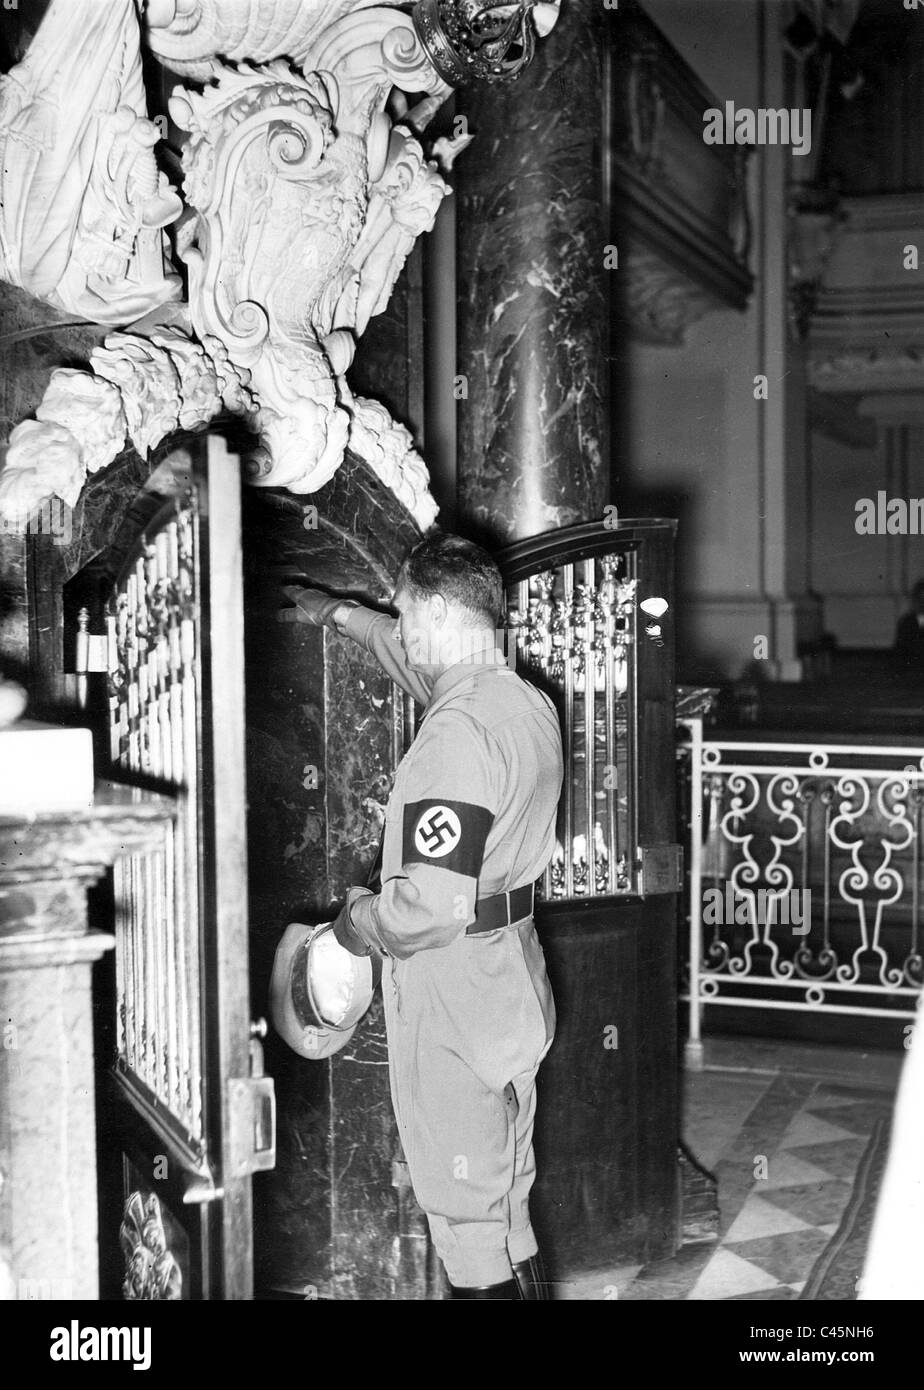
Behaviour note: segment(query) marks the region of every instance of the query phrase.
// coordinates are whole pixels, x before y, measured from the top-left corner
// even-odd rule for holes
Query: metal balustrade
[[[703,734],[702,718],[679,720],[690,736],[679,752],[689,763],[688,975],[680,997],[689,1002],[688,1066],[702,1065],[701,1027],[705,1006],[724,1006],[913,1020],[920,1004],[924,973],[921,936],[922,810],[924,806],[924,747],[845,743],[749,741]]]

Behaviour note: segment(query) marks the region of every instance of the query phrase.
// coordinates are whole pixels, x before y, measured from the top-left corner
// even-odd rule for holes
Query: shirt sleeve
[[[401,869],[384,880],[379,894],[358,899],[353,911],[353,924],[367,942],[402,960],[421,950],[448,946],[475,920],[478,885],[487,838],[497,813],[502,776],[500,757],[492,736],[469,716],[455,709],[432,714],[417,736],[402,786]]]
[[[430,699],[431,685],[424,677],[409,666],[405,652],[397,637],[396,620],[386,615],[360,605],[355,605],[342,625],[341,631],[361,645],[374,656],[387,675],[404,690],[420,703],[425,703]]]

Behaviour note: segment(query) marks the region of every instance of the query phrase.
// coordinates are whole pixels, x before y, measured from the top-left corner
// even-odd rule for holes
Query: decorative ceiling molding
[[[437,141],[427,154],[419,137],[451,90],[422,45],[415,16],[387,3],[365,8],[345,0],[147,0],[147,39],[164,65],[205,85],[201,91],[178,85],[170,98],[170,116],[188,136],[183,152],[185,210],[175,241],[189,278],[189,304],[163,305],[180,294],[176,275],[154,274],[150,237],[184,207],[157,171],[151,146],[158,133],[146,113],[134,0],[54,0],[25,59],[3,82],[6,96],[4,200],[23,224],[46,198],[17,119],[20,111],[86,112],[86,145],[62,177],[77,230],[54,276],[15,282],[96,321],[93,304],[50,298],[84,266],[83,240],[95,246],[96,223],[80,239],[85,205],[132,211],[131,266],[143,293],[135,303],[100,264],[96,297],[109,308],[103,321],[133,330],[110,335],[92,355],[89,372],[55,373],[36,417],[13,430],[0,480],[0,516],[35,506],[52,493],[75,499],[88,472],[106,466],[128,436],[143,455],[174,429],[204,425],[223,408],[243,417],[258,438],[248,464],[251,482],[306,494],[323,486],[341,464],[347,446],[367,460],[426,530],[437,515],[426,469],[407,432],[377,403],[353,397],[345,375],[370,316],[382,312],[417,237],[430,229],[448,187],[442,176],[469,138]],[[445,47],[468,72],[490,52],[488,81],[522,67],[535,37],[555,23],[556,4],[517,0],[516,6],[443,0],[433,15]],[[70,62],[82,49],[91,14],[99,19],[94,38],[119,83]],[[8,249],[19,244],[0,220],[0,273],[13,280],[17,271]],[[132,157],[106,139],[111,113]],[[411,111],[402,92],[421,98]]]
[[[924,391],[924,285],[918,263],[924,247],[920,229],[924,223],[924,198],[920,193],[847,198],[842,200],[843,220],[828,257],[814,303],[808,334],[808,368],[810,383],[821,391],[858,393]]]
[[[924,333],[918,343],[895,348],[888,345],[860,346],[823,351],[814,348],[809,360],[809,381],[818,391],[847,393],[924,391]]]

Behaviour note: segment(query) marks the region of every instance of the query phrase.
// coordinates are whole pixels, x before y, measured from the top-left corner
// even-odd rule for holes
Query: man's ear
[[[435,626],[441,626],[445,624],[448,613],[448,606],[444,597],[440,594],[432,594],[428,600],[429,612],[430,617]]]

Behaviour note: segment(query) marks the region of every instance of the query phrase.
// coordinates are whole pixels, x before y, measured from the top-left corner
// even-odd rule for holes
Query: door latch
[[[231,1177],[240,1178],[255,1172],[272,1170],[275,1166],[276,1107],[273,1078],[264,1075],[262,1038],[266,1036],[267,1024],[263,1018],[251,1024],[249,1045],[250,1075],[246,1078],[229,1078],[228,1083],[229,1138]]]
[[[637,853],[639,895],[643,898],[655,895],[679,892],[683,886],[683,848],[677,844],[661,844],[639,847]]]

